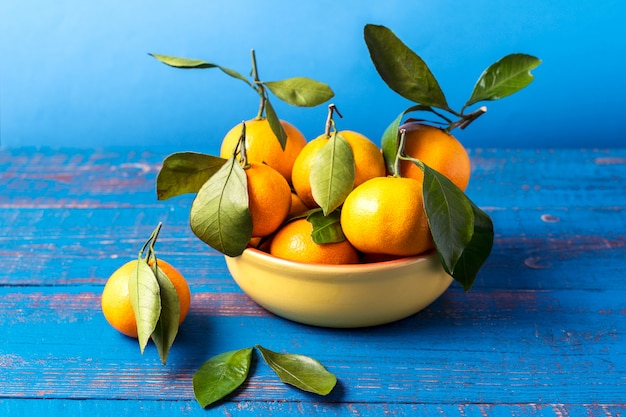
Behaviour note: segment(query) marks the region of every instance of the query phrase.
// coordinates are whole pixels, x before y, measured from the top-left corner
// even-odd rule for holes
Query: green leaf
[[[190,222],[191,228],[198,238],[220,252],[231,257],[239,256],[247,246],[252,234],[252,222],[248,206],[249,202],[248,198],[246,173],[233,156],[201,187],[192,204],[190,216]]]
[[[141,353],[143,353],[149,339],[157,325],[161,311],[161,304],[159,284],[151,268],[146,261],[139,257],[135,267],[129,279],[129,296],[132,308],[135,316]]]
[[[303,355],[295,354],[283,354],[275,352],[258,345],[256,345],[264,360],[274,371],[280,378],[282,382],[289,384],[302,390],[320,395],[326,395],[332,391],[337,381],[335,375],[327,371],[320,362],[312,358]]]
[[[203,408],[225,397],[239,387],[246,379],[250,370],[251,360],[251,356],[253,348],[246,348],[238,350],[226,352],[215,356],[206,361],[194,374],[192,380],[195,397],[197,401]]]
[[[335,94],[328,85],[306,77],[296,77],[277,81],[261,83],[268,88],[273,94],[283,101],[291,105],[302,107],[313,107],[323,103],[331,99]]]
[[[472,209],[474,213],[474,230],[472,238],[466,247],[456,265],[452,274],[454,279],[461,284],[465,291],[469,291],[473,285],[479,270],[490,254],[493,244],[494,238],[493,223],[490,217],[473,203],[471,203]]]
[[[336,210],[325,216],[322,211],[317,210],[311,212],[306,218],[313,225],[312,240],[318,244],[323,244],[341,242],[346,240],[345,236],[343,233],[340,222],[340,211]]]
[[[407,99],[413,102],[446,110],[450,110],[443,92],[434,76],[424,61],[414,52],[410,49],[390,30],[383,26],[369,24],[364,27],[364,37],[373,63],[380,76],[391,89]]]
[[[325,215],[327,215],[341,205],[354,186],[355,172],[355,165],[353,152],[351,147],[347,141],[335,131],[329,140],[312,159],[309,179],[313,198],[322,209]]]
[[[424,206],[435,245],[440,256],[445,270],[452,276],[456,265],[466,247],[472,238],[474,227],[474,214],[470,201],[461,190],[442,174],[424,164],[423,168],[424,172],[423,189]]]
[[[266,117],[272,131],[275,135],[283,151],[285,150],[287,139],[287,135],[273,107],[268,99],[266,99],[265,106]]]
[[[254,88],[248,79],[236,71],[216,64],[201,60],[156,54],[149,53],[149,55],[161,62],[169,66],[182,69],[207,69],[216,68],[230,76],[244,82],[253,88]]]
[[[181,152],[169,155],[164,159],[162,167],[157,175],[156,184],[157,199],[164,200],[187,193],[197,193],[202,186],[227,160],[215,156],[191,152]]]
[[[506,56],[493,64],[482,73],[475,85],[471,96],[466,105],[466,107],[481,101],[501,99],[522,89],[528,85],[533,81],[534,77],[531,73],[531,70],[537,67],[542,61],[533,56],[524,54],[512,54]]]
[[[151,267],[157,279],[159,287],[161,303],[161,311],[158,322],[154,331],[151,336],[156,346],[163,364],[166,364],[169,351],[173,344],[179,329],[180,309],[180,301],[174,285],[163,270],[158,267],[158,261]]]

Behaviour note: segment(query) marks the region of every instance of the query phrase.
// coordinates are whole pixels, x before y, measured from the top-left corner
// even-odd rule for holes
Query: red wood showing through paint
[[[133,415],[149,412],[153,415],[297,415],[366,416],[401,415],[482,416],[486,415],[617,416],[626,414],[626,150],[499,150],[471,149],[473,170],[468,195],[494,219],[495,245],[471,292],[464,293],[456,283],[430,307],[405,320],[369,329],[338,330],[305,326],[273,316],[248,299],[230,278],[222,256],[202,244],[189,230],[188,217],[192,195],[158,202],[155,192],[155,178],[163,158],[173,150],[133,151],[126,149],[0,149],[0,415]],[[189,280],[193,295],[191,309],[164,367],[151,344],[142,356],[135,341],[120,335],[108,326],[99,308],[100,295],[107,277],[124,261],[135,258],[139,247],[159,221],[164,223],[157,248],[160,256],[177,266]],[[327,398],[303,393],[281,383],[259,360],[248,383],[211,409],[203,411],[194,399],[190,376],[204,361],[215,354],[258,344],[280,351],[314,356],[339,378],[339,385]]]

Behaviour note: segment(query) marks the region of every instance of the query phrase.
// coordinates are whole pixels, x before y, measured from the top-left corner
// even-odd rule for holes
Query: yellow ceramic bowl
[[[435,253],[426,255],[376,263],[353,265],[316,265],[293,262],[277,258],[258,250],[249,248],[240,257],[225,257],[229,271],[240,288],[258,304],[277,315],[300,323],[328,327],[346,328],[372,326],[392,322],[409,316],[423,309],[435,300],[448,288],[452,279],[443,269]]]

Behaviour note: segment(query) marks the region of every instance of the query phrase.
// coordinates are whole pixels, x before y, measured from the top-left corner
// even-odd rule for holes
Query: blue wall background
[[[467,147],[604,147],[625,145],[624,120],[626,33],[623,29],[626,1],[559,0],[387,1],[334,0],[257,2],[241,0],[222,2],[205,0],[165,1],[3,0],[0,4],[0,146],[172,146],[176,149],[216,152],[223,135],[232,125],[256,115],[258,100],[253,90],[215,70],[184,71],[164,66],[146,54],[150,52],[209,60],[247,74],[251,67],[249,50],[255,48],[261,79],[268,81],[294,76],[308,76],[330,84],[336,94],[333,101],[345,117],[338,121],[339,128],[359,130],[378,142],[386,125],[410,104],[387,88],[374,71],[361,32],[366,22],[387,25],[428,63],[453,106],[461,108],[483,68],[510,52],[525,52],[539,57],[544,61],[534,72],[536,79],[527,89],[502,101],[487,103],[489,112],[466,130],[455,134]],[[297,125],[310,139],[323,131],[327,105],[311,109],[296,108],[274,101],[279,116]]]

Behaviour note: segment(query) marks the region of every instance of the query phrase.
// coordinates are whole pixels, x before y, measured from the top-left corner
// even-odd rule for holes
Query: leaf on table
[[[209,62],[197,59],[177,57],[165,55],[149,53],[149,55],[161,62],[169,66],[182,69],[207,69],[216,68],[228,75],[232,77],[240,80],[252,87],[252,85],[248,79],[238,72],[234,70]]]
[[[149,339],[157,325],[161,311],[161,305],[160,290],[158,282],[151,268],[145,260],[139,258],[134,269],[131,273],[129,280],[129,296],[132,308],[135,316],[141,353],[143,353]]]
[[[266,117],[272,131],[278,140],[282,150],[284,151],[286,146],[287,139],[287,135],[273,107],[267,98],[265,104],[265,109]]]
[[[336,210],[325,216],[322,211],[317,210],[312,212],[307,216],[307,220],[313,225],[312,238],[315,243],[320,244],[335,243],[345,241],[346,239],[341,227],[340,220],[340,211]]]
[[[156,184],[157,199],[164,200],[187,193],[197,193],[202,186],[226,161],[226,159],[206,154],[191,152],[182,152],[169,155],[164,159],[162,167],[157,175]]]
[[[169,351],[173,344],[179,329],[180,309],[180,301],[174,285],[163,270],[158,267],[158,261],[152,268],[158,282],[161,301],[161,313],[154,331],[151,336],[157,348],[162,363],[166,364]]]
[[[252,221],[250,216],[246,173],[235,158],[231,157],[199,190],[192,204],[190,215],[190,225],[192,230],[198,238],[220,252],[231,257],[239,256],[247,246],[252,234]]]
[[[353,151],[347,140],[335,131],[327,142],[312,159],[309,179],[313,198],[322,209],[326,216],[341,205],[354,186],[355,172],[355,165]]]
[[[215,356],[206,361],[194,374],[192,379],[194,394],[197,401],[203,408],[225,397],[239,387],[246,379],[250,369],[252,352],[253,348],[245,348],[243,349],[226,352]]]
[[[293,386],[302,390],[320,395],[326,395],[331,392],[337,382],[335,375],[326,370],[322,364],[313,358],[304,355],[274,352],[259,345],[256,345],[264,360],[280,378],[282,382]]]
[[[471,96],[466,105],[466,107],[481,101],[497,100],[512,94],[524,88],[532,82],[534,78],[531,71],[541,63],[541,60],[533,56],[524,54],[510,54],[501,59],[486,69],[481,75],[475,85]]]
[[[364,27],[364,38],[370,54],[371,59],[378,73],[388,86],[403,97],[413,102],[446,110],[450,110],[443,92],[434,76],[423,59],[410,49],[389,29],[383,26],[369,24]]]
[[[277,97],[288,104],[301,107],[313,107],[323,103],[331,99],[335,94],[328,85],[312,79],[304,77],[295,77],[282,80],[262,83],[265,86]]]
[[[469,200],[461,190],[442,174],[424,164],[423,169],[424,173],[423,190],[424,207],[435,245],[439,254],[443,261],[444,269],[452,275],[458,261],[472,237],[474,226],[474,213]]]

